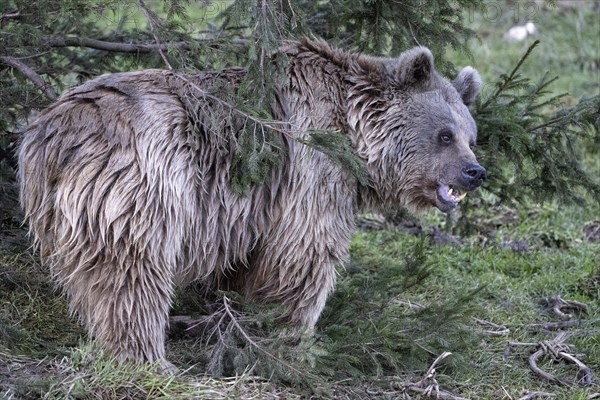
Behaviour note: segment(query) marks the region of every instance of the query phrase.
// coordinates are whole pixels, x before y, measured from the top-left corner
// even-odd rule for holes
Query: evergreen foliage
[[[426,369],[432,358],[445,351],[455,351],[470,343],[474,337],[465,326],[474,309],[471,301],[483,288],[476,288],[450,300],[446,299],[428,304],[417,304],[406,300],[432,275],[434,266],[429,256],[426,238],[421,238],[408,248],[399,248],[394,238],[398,233],[376,235],[375,243],[355,242],[352,252],[360,255],[342,276],[319,324],[322,330],[329,358],[325,357],[325,362],[330,362],[335,379],[343,379],[358,375],[366,375],[370,379],[400,374],[404,371]]]
[[[368,172],[365,165],[354,155],[348,139],[345,135],[337,132],[311,131],[307,140],[299,140],[304,144],[324,153],[335,163],[344,168],[346,172],[355,177],[361,185],[369,185],[369,181]]]
[[[600,135],[600,96],[581,99],[575,106],[565,107],[561,101],[566,94],[553,95],[550,87],[557,77],[552,78],[546,73],[535,82],[530,78],[522,76],[519,70],[539,42],[535,41],[510,73],[501,75],[492,92],[478,101],[474,111],[479,131],[479,147],[477,151],[482,154],[482,163],[488,167],[490,174],[486,189],[496,195],[501,202],[522,203],[529,198],[541,202],[554,198],[567,203],[571,202],[584,203],[586,192],[596,201],[600,201],[600,182],[585,171],[581,164],[584,145]]]
[[[313,32],[339,45],[375,55],[384,55],[397,54],[409,48],[419,45],[429,47],[437,59],[438,68],[443,71],[450,65],[442,61],[445,49],[449,46],[469,54],[467,40],[475,36],[473,31],[465,27],[462,21],[465,10],[472,10],[482,5],[484,0],[415,0],[405,1],[383,0],[363,1],[343,0],[319,1],[302,0],[297,3],[302,9]]]
[[[395,54],[414,45],[425,45],[432,49],[442,70],[451,71],[453,67],[442,57],[448,46],[468,53],[467,41],[474,34],[461,23],[466,9],[471,11],[482,5],[481,0],[391,1],[382,0],[361,2],[340,0],[314,2],[301,0],[283,2],[236,0],[226,7],[224,3],[200,5],[195,9],[182,0],[163,1],[160,8],[151,2],[109,1],[100,2],[47,0],[36,2],[9,0],[1,17],[3,33],[0,37],[0,148],[2,152],[0,176],[5,187],[13,164],[10,155],[29,110],[43,107],[65,88],[105,72],[153,67],[195,70],[217,69],[233,65],[245,65],[248,71],[247,77],[236,96],[227,95],[224,100],[245,116],[244,131],[237,143],[232,183],[237,192],[244,193],[250,185],[263,183],[281,159],[282,151],[278,130],[267,118],[274,87],[284,82],[284,57],[272,57],[283,40],[312,32],[340,45],[376,55]],[[536,78],[524,77],[518,72],[529,51],[511,73],[501,76],[493,92],[480,100],[474,110],[479,125],[481,162],[490,169],[490,178],[485,187],[501,201],[522,202],[526,198],[545,200],[556,198],[568,202],[583,202],[589,192],[595,200],[600,198],[600,184],[584,170],[581,163],[582,144],[598,140],[598,96],[583,100],[569,108],[561,106],[561,96],[551,95],[553,80],[546,75]],[[306,142],[330,155],[364,183],[364,172],[357,159],[344,149],[342,135],[321,132]]]
[[[208,298],[198,307],[208,313],[193,324],[203,327],[197,340],[202,343],[208,343],[206,369],[212,376],[237,376],[247,372],[276,379],[309,391],[326,390],[330,383],[363,377],[367,385],[378,379],[386,382],[387,377],[401,375],[408,371],[425,370],[433,358],[445,351],[459,351],[474,341],[476,336],[468,325],[475,308],[472,301],[483,288],[475,288],[453,298],[418,304],[404,299],[414,297],[434,271],[426,238],[419,238],[412,246],[400,247],[397,240],[400,233],[383,233],[371,242],[356,242],[352,253],[361,254],[348,268],[341,269],[335,293],[330,299],[315,332],[281,326],[276,319],[281,311],[279,307],[256,305],[234,293],[218,292],[193,298]],[[177,307],[179,313],[183,311],[180,307],[190,301],[183,301]],[[454,362],[462,362],[457,355]]]

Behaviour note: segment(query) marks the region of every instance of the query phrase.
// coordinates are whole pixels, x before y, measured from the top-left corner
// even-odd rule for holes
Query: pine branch
[[[203,96],[217,102],[229,110],[245,119],[253,122],[265,129],[269,129],[291,138],[290,134],[299,131],[292,129],[280,128],[279,126],[285,126],[289,123],[284,122],[264,119],[253,116],[237,107],[228,101],[221,98],[210,93],[193,82],[183,75],[178,74],[178,77]]]
[[[173,69],[167,58],[163,52],[162,45],[156,32],[156,28],[159,24],[158,20],[158,16],[151,10],[147,6],[143,0],[138,0],[138,3],[144,14],[148,22],[150,30],[156,42],[157,47],[157,51],[158,51],[161,57],[167,66],[169,70]]]
[[[498,87],[494,93],[484,104],[479,107],[478,111],[481,112],[487,108],[491,103],[495,101],[500,94],[509,87],[510,83],[513,82],[518,70],[519,70],[524,62],[529,56],[534,49],[541,42],[537,39],[528,49],[521,59],[519,61],[515,67],[511,72],[509,76],[504,78],[504,82]]]
[[[560,124],[564,122],[565,120],[565,116],[559,116],[561,117],[554,118],[546,122],[536,126],[528,129],[527,132],[531,133],[532,132],[554,125]]]
[[[58,48],[63,47],[86,47],[105,51],[129,53],[148,53],[160,50],[167,50],[169,46],[178,48],[184,50],[190,50],[190,43],[186,41],[182,41],[164,44],[148,43],[127,43],[111,42],[84,37],[64,36],[46,36],[41,39],[41,43],[46,46]]]
[[[176,48],[181,50],[190,51],[193,47],[191,42],[187,41],[182,41],[163,43],[130,43],[112,42],[83,37],[67,36],[46,36],[41,38],[41,43],[46,46],[55,48],[70,47],[84,47],[111,52],[132,53],[148,53],[167,50],[170,48]],[[221,47],[220,43],[210,40],[196,40],[205,44],[210,48],[217,49]],[[240,45],[247,45],[251,42],[246,39],[241,38],[228,40],[229,44]]]
[[[247,343],[255,349],[276,363],[281,365],[300,376],[305,376],[314,380],[319,378],[310,372],[301,370],[277,356],[268,351],[254,340],[239,323],[236,317],[233,313],[230,306],[230,300],[227,296],[223,296],[223,309],[233,325]]]
[[[53,89],[48,83],[44,81],[40,75],[30,67],[16,58],[8,56],[0,56],[0,62],[5,64],[18,70],[26,77],[51,100],[54,100],[58,97],[56,93]]]

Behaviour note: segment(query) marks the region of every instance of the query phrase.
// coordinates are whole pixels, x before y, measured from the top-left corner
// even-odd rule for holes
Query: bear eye
[[[447,130],[442,130],[439,134],[438,136],[441,143],[446,144],[451,144],[453,139],[453,134],[451,131]]]

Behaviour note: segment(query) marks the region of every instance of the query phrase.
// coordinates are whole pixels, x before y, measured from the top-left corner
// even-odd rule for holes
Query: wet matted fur
[[[280,137],[287,151],[280,167],[274,169],[267,184],[252,187],[245,197],[234,194],[229,184],[234,151],[232,143],[244,123],[237,118],[226,118],[225,106],[206,94],[234,90],[245,77],[242,69],[191,75],[155,70],[103,75],[65,93],[25,130],[19,153],[21,200],[29,226],[41,255],[69,297],[71,308],[83,321],[98,344],[122,361],[165,361],[164,342],[174,285],[201,279],[212,285],[231,285],[251,298],[285,305],[285,318],[292,323],[314,326],[335,283],[335,266],[346,261],[357,210],[401,204],[417,210],[436,206],[445,212],[458,204],[460,191],[476,189],[486,175],[471,150],[477,130],[466,106],[473,101],[481,84],[478,73],[467,66],[452,83],[437,74],[430,51],[423,47],[410,50],[395,58],[377,58],[332,48],[322,40],[306,40],[287,44],[282,50],[288,57],[286,84],[277,90],[272,112],[275,119],[284,123],[291,134]],[[363,186],[323,154],[292,139],[306,136],[310,130],[339,131],[348,136],[356,155],[366,163],[371,184]]]

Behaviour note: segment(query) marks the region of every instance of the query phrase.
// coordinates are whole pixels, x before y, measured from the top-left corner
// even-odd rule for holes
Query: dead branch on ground
[[[394,382],[392,385],[403,393],[411,392],[433,398],[447,400],[466,400],[466,399],[455,395],[440,388],[436,378],[435,379],[436,370],[436,366],[445,358],[453,353],[448,352],[444,352],[434,360],[427,371],[424,375],[423,378],[416,382]]]
[[[481,333],[494,336],[502,336],[510,334],[510,329],[503,325],[499,325],[488,321],[477,318],[472,318],[476,323],[482,326],[491,328],[493,329],[483,329],[479,331]]]
[[[530,392],[528,393],[524,396],[516,400],[532,400],[540,398],[553,398],[557,397],[557,395],[552,393],[535,391],[537,392]]]
[[[570,336],[567,332],[560,332],[555,339],[548,341],[543,341],[538,344],[539,349],[529,357],[529,365],[531,370],[537,375],[552,383],[568,386],[572,386],[576,383],[582,387],[588,387],[592,385],[592,374],[591,369],[573,355],[568,352],[571,346],[563,342]],[[541,358],[549,355],[556,361],[565,360],[575,364],[579,368],[581,376],[577,382],[570,382],[563,378],[557,377],[540,369],[536,362]]]
[[[572,318],[572,314],[567,312],[567,309],[578,313],[582,313],[587,311],[587,305],[583,303],[577,301],[571,300],[564,300],[558,295],[553,298],[555,303],[553,309],[554,313],[558,315],[561,320],[569,320]]]

